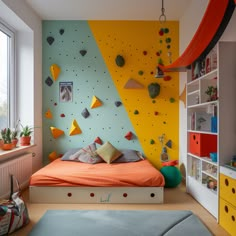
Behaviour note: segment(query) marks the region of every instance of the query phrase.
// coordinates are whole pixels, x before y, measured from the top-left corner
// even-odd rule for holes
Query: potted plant
[[[33,127],[31,127],[27,125],[25,126],[21,125],[22,128],[20,134],[20,145],[22,146],[26,146],[30,145],[31,137],[31,135],[33,131]]]
[[[1,130],[1,135],[3,142],[2,147],[0,147],[4,150],[11,150],[13,148],[11,135],[12,133],[10,129],[11,128],[6,128]]]
[[[208,87],[205,93],[209,96],[209,100],[207,101],[214,101],[218,99],[217,96],[217,87],[212,86],[208,86]]]
[[[18,137],[17,139],[18,131],[15,129],[16,130],[12,131],[11,136],[13,146],[16,147],[16,146],[18,142]]]

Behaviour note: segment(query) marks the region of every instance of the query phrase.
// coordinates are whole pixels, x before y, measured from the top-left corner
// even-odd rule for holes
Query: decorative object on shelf
[[[207,180],[207,188],[212,189],[215,191],[217,191],[217,181],[210,177],[208,177]]]
[[[208,87],[205,93],[209,96],[208,103],[209,101],[213,101],[217,100],[217,87],[213,86],[208,86]]]
[[[213,162],[217,162],[217,158],[218,160],[217,156],[217,152],[211,152],[210,155],[210,157]]]
[[[22,146],[26,146],[30,145],[31,139],[31,134],[33,133],[34,127],[27,126],[29,125],[24,126],[21,124],[20,140],[20,145]]]

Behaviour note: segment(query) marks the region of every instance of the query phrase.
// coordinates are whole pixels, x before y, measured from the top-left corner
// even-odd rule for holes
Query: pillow
[[[97,144],[93,143],[89,145],[83,148],[82,148],[78,151],[72,155],[70,156],[70,160],[83,162],[86,163],[92,164],[99,163],[103,161],[96,153],[96,145]]]
[[[71,160],[70,157],[72,155],[81,149],[82,148],[73,148],[71,149],[70,149],[66,152],[64,154],[61,158],[61,160]]]
[[[109,164],[111,163],[122,155],[123,154],[110,143],[111,142],[107,142],[105,143],[100,147],[96,150],[96,152],[103,160]]]
[[[123,155],[114,161],[114,163],[121,163],[132,162],[136,162],[144,159],[144,157],[143,157],[141,152],[135,150],[129,149],[121,149],[123,150],[119,150],[121,151]]]

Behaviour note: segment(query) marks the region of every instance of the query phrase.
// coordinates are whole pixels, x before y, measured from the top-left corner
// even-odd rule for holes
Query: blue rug
[[[35,226],[33,228],[29,235],[30,236],[50,236],[54,235],[59,236],[132,236],[185,236],[208,236],[212,235],[203,223],[190,211],[178,211],[136,210],[128,210],[130,211],[122,210],[82,210],[48,210]]]

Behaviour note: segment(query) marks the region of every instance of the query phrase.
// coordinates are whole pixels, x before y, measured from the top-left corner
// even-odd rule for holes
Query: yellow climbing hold
[[[64,131],[59,129],[55,127],[50,127],[51,131],[52,134],[55,139],[64,134]]]
[[[93,96],[91,106],[91,108],[95,108],[101,106],[102,106],[102,102],[95,96]]]
[[[56,81],[60,73],[60,67],[56,64],[52,64],[50,68],[51,73],[52,77],[54,80],[55,81]]]
[[[49,108],[48,111],[45,113],[45,117],[49,119],[52,119],[53,117],[53,116]]]
[[[69,135],[71,136],[74,135],[82,133],[82,132],[76,120],[74,119],[71,126],[70,133]]]

